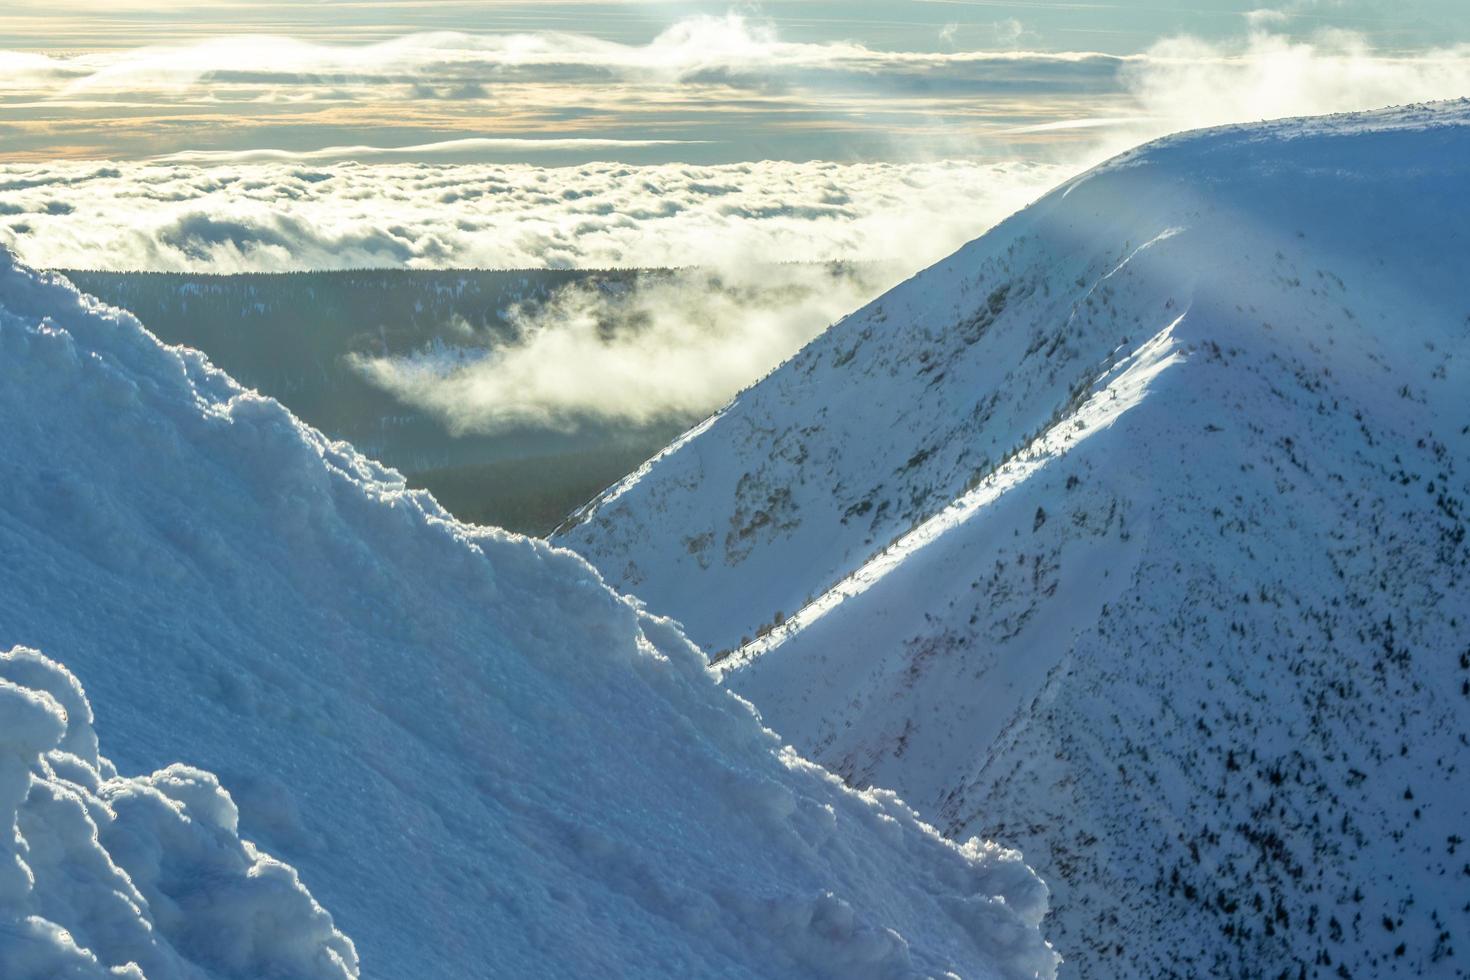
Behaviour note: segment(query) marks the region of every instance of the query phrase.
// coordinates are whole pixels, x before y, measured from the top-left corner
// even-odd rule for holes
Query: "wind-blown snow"
[[[240,388],[193,350],[163,347],[132,318],[3,258],[0,277],[0,643],[30,645],[63,662],[86,687],[117,768],[155,775],[121,781],[97,754],[79,686],[64,669],[31,653],[12,653],[0,669],[0,822],[14,816],[18,837],[4,837],[0,959],[51,976],[65,963],[107,969],[135,961],[146,976],[308,976],[332,970],[371,977],[566,976],[1050,976],[1056,959],[1039,934],[1048,892],[1015,852],[986,842],[948,843],[886,791],[852,792],[762,728],[748,705],[712,682],[704,656],[670,623],[613,594],[581,557],[539,541],[459,524],[398,476],[301,424],[276,402]]]
[[[856,785],[890,785],[948,834],[1014,838],[1053,888],[1052,933],[1074,976],[1466,975],[1470,943],[1470,870],[1463,847],[1470,811],[1463,771],[1470,762],[1470,562],[1464,501],[1470,497],[1470,279],[1470,105],[1465,102],[1187,134],[1134,151],[1072,182],[844,321],[594,504],[560,538],[709,647],[737,648],[719,664],[728,685],[753,701],[769,724]]]

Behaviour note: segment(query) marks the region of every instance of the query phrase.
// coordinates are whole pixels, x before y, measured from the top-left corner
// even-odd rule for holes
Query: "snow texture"
[[[82,678],[117,767],[154,776],[121,780],[98,753],[86,701],[71,673],[27,650],[9,654],[0,673],[0,823],[10,817],[0,874],[0,974],[227,977],[618,976],[1050,977],[1057,958],[1040,936],[1048,890],[1013,851],[987,842],[950,843],[887,791],[855,792],[782,744],[738,697],[714,684],[704,656],[673,624],[612,593],[582,558],[539,541],[459,524],[399,476],[304,426],[279,404],[238,386],[193,350],[162,346],[134,319],[4,257],[0,278],[0,641],[45,649]]]
[[[237,836],[237,808],[212,774],[176,763],[147,777],[122,777],[99,751],[90,706],[78,681],[65,668],[33,650],[18,647],[0,655],[0,976],[15,980],[61,977],[200,978],[298,977],[337,980],[359,976],[355,948],[301,884],[295,871]]]
[[[1017,842],[1054,891],[1049,931],[1071,976],[1464,976],[1470,969],[1470,802],[1463,767],[1470,766],[1470,551],[1466,540],[1470,477],[1470,102],[1187,133],[1143,147],[1078,178],[844,321],[593,504],[559,537],[700,642],[730,651],[717,665],[771,726],[855,785],[888,785],[949,835],[986,834]]]

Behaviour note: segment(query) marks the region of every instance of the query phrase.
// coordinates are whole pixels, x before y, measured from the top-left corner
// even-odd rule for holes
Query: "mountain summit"
[[[1462,766],[1470,766],[1470,558],[1465,509],[1470,486],[1470,102],[1193,132],[1151,144],[1086,173],[846,319],[583,511],[558,538],[724,657],[719,668],[774,728],[857,785],[888,785],[950,835],[992,834],[1017,842],[1053,888],[1053,935],[1075,977],[1464,975],[1470,968],[1470,802]]]

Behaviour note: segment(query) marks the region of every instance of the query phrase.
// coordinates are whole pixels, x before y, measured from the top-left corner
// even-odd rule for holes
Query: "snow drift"
[[[590,506],[560,538],[711,648],[736,648],[718,666],[774,728],[856,785],[889,785],[949,835],[992,834],[1017,842],[1054,890],[1050,931],[1074,976],[1465,974],[1470,945],[1470,870],[1463,847],[1470,809],[1462,774],[1470,762],[1470,568],[1465,503],[1470,497],[1470,196],[1470,102],[1189,133],[1133,151],[1077,179],[849,318]]]
[[[672,625],[611,592],[583,559],[539,541],[459,524],[398,476],[301,424],[276,402],[239,387],[193,350],[162,346],[132,317],[79,294],[64,281],[0,261],[0,642],[27,644],[63,661],[84,684],[118,769],[155,775],[124,781],[97,754],[83,694],[65,670],[33,653],[12,653],[0,669],[0,824],[0,875],[0,960],[18,973],[123,969],[151,977],[352,975],[377,977],[538,976],[1050,976],[1057,959],[1038,933],[1048,892],[1015,852],[987,843],[950,844],[886,791],[853,793],[763,729],[747,704],[712,683],[704,656]]]
[[[237,808],[212,774],[176,763],[147,777],[122,778],[99,752],[90,707],[78,681],[63,667],[32,650],[17,648],[0,655],[0,827],[13,831],[0,840],[0,974],[11,980],[74,977],[188,978],[201,976],[346,978],[359,976],[355,948],[301,885],[294,870],[237,838]]]

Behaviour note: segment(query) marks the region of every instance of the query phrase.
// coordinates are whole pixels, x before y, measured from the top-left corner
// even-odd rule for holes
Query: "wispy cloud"
[[[434,160],[448,158],[478,158],[488,151],[513,151],[529,154],[568,150],[599,150],[632,147],[677,146],[697,145],[705,141],[601,138],[480,138],[459,139],[395,147],[362,145],[329,147],[309,150],[296,150],[264,148],[239,150],[185,151],[156,157],[150,162],[204,165],[261,162],[328,162],[396,160]]]
[[[687,17],[641,45],[565,31],[483,34],[444,32],[413,34],[373,44],[327,43],[261,35],[215,37],[183,43],[52,55],[0,53],[0,120],[13,127],[0,153],[13,159],[76,156],[133,159],[186,152],[278,146],[292,151],[351,145],[384,145],[381,129],[392,128],[395,145],[430,145],[461,138],[615,138],[634,141],[703,140],[710,144],[757,143],[770,155],[791,159],[895,157],[897,146],[933,151],[973,134],[978,104],[1014,122],[1041,93],[1115,92],[1123,58],[1098,53],[997,50],[902,51],[881,49],[850,41],[787,41],[763,20],[732,15]],[[702,160],[732,159],[712,152]]]
[[[1295,8],[1254,11],[1239,21],[1246,34],[1235,40],[1170,39],[1128,57],[1089,51],[1029,51],[1018,46],[1033,39],[1025,24],[1008,19],[946,32],[940,50],[888,50],[851,41],[792,41],[781,38],[767,21],[738,15],[688,17],[641,44],[564,31],[481,34],[436,31],[360,45],[247,34],[129,49],[49,55],[0,51],[0,124],[7,127],[0,155],[15,160],[76,156],[129,159],[163,156],[215,161],[217,153],[278,147],[271,159],[437,158],[445,145],[458,143],[455,159],[501,160],[556,151],[558,164],[607,157],[635,163],[674,159],[729,163],[743,156],[847,160],[1033,156],[1076,159],[1081,128],[1116,129],[1132,139],[1198,124],[1446,97],[1470,90],[1470,45],[1387,54],[1357,35],[1323,30],[1305,39],[1280,32],[1303,16]],[[956,50],[961,39],[986,49]]]
[[[528,427],[573,428],[587,419],[634,425],[689,418],[709,411],[776,365],[833,321],[890,284],[890,270],[859,270],[840,273],[821,267],[746,264],[721,271],[683,270],[625,292],[611,293],[589,288],[567,288],[545,306],[511,314],[520,338],[498,349],[472,353],[441,350],[409,358],[359,358],[354,362],[363,375],[405,402],[437,416],[454,432],[487,432]]]
[[[1208,42],[1189,36],[1162,41],[1124,69],[1122,78],[1132,100],[1156,122],[1155,129],[1173,130],[1255,120],[1359,110],[1457,97],[1470,93],[1470,44],[1406,54],[1385,54],[1374,49],[1361,35],[1340,31],[1322,32],[1309,41],[1294,40],[1264,29],[1256,29],[1243,41]]]
[[[627,293],[578,289],[561,294],[549,305],[516,313],[520,339],[488,356],[361,360],[363,375],[458,431],[489,431],[530,426],[572,429],[589,419],[620,424],[679,419],[711,410],[837,319],[922,263],[939,258],[1041,193],[1065,174],[1055,166],[968,163],[856,164],[766,162],[711,167],[594,165],[563,167],[304,162],[195,165],[119,163],[0,167],[0,239],[37,265],[216,271],[393,266],[430,267],[683,267]],[[852,274],[835,276],[823,266],[782,263],[863,262]]]
[[[550,31],[500,34],[422,33],[373,44],[332,44],[258,34],[215,37],[187,43],[45,56],[29,55],[8,81],[63,83],[51,94],[176,92],[222,82],[267,84],[378,83],[451,75],[486,79],[556,80],[593,75],[648,82],[792,79],[811,72],[856,73],[908,73],[1014,63],[1073,65],[1092,62],[1106,67],[1129,59],[1100,53],[1001,50],[913,51],[877,49],[851,41],[799,42],[781,40],[769,24],[734,13],[721,17],[698,15],[677,22],[645,44],[625,44],[585,34]],[[1009,43],[1025,35],[1019,22],[1005,21],[994,30]],[[590,75],[558,75],[553,69],[588,69]]]

